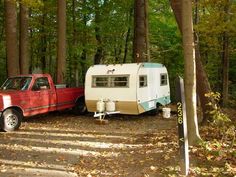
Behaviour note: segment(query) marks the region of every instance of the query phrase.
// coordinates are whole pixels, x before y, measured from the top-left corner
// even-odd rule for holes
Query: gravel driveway
[[[0,147],[1,152],[0,157],[0,177],[31,177],[36,176],[53,177],[99,176],[157,176],[155,175],[164,171],[160,166],[170,163],[175,163],[175,157],[177,149],[176,124],[176,118],[164,119],[159,116],[124,116],[118,115],[107,118],[108,124],[100,124],[94,119],[92,113],[85,116],[75,116],[67,112],[62,113],[53,113],[45,115],[28,118],[23,122],[19,131],[13,132],[0,132],[0,138],[1,142]]]

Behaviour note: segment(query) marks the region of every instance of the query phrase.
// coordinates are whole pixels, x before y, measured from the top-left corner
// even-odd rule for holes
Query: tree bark
[[[134,32],[133,51],[133,55],[135,62],[146,62],[149,60],[149,56],[148,41],[148,37],[147,10],[147,1],[149,0],[135,0],[134,7]]]
[[[126,33],[125,47],[124,52],[123,63],[127,63],[126,62],[128,51],[128,44],[130,35],[131,29],[132,28],[128,27],[127,34]]]
[[[212,115],[208,113],[212,111],[212,107],[208,106],[207,104],[211,102],[212,104],[213,102],[213,100],[212,99],[205,96],[205,94],[209,93],[211,92],[211,88],[209,83],[207,74],[202,63],[201,58],[200,50],[198,42],[199,40],[196,33],[195,32],[194,38],[195,36],[195,53],[196,69],[197,89],[197,93],[200,99],[202,111],[203,113],[203,123],[206,123],[207,121],[212,119]],[[177,0],[171,0],[171,6],[173,10],[177,23],[181,33],[182,35],[182,24],[181,15],[182,17],[181,1]]]
[[[5,17],[6,21],[5,23],[6,41],[6,46],[7,64],[7,70],[8,76],[12,76],[20,74],[19,65],[18,47],[17,32],[17,20],[16,5],[15,1],[10,0],[6,0],[4,1],[5,5]]]
[[[128,19],[128,27],[126,36],[125,45],[124,52],[123,63],[127,63],[126,62],[128,51],[128,46],[131,30],[131,19],[133,15],[133,10],[134,12],[133,6],[132,9],[131,7],[128,15],[127,13]]]
[[[29,58],[28,35],[28,19],[29,17],[28,7],[21,3],[20,6],[20,47],[19,45],[20,51],[20,73],[23,74],[29,74]]]
[[[42,72],[44,73],[44,72],[46,68],[46,56],[47,48],[46,44],[47,46],[46,42],[47,40],[45,27],[46,13],[45,7],[44,5],[41,19],[41,26],[40,30],[41,34],[40,37],[40,41],[41,45],[39,51],[40,49],[40,62],[38,67],[40,67]],[[43,0],[44,3],[45,0]]]
[[[226,30],[223,34],[223,45],[222,60],[223,68],[222,85],[222,97],[223,97],[222,101],[222,105],[225,106],[228,104],[229,80],[229,38]],[[230,0],[227,0],[227,2],[224,8],[225,16],[225,23],[227,23],[229,21],[228,16],[229,16],[229,12]]]
[[[208,79],[207,74],[202,63],[201,58],[199,42],[198,34],[195,31],[194,33],[195,51],[196,62],[196,66],[197,72],[196,71],[197,85],[197,92],[200,99],[201,109],[202,107],[202,117],[203,115],[202,123],[205,124],[209,121],[212,121],[213,118],[211,113],[209,112],[213,111],[213,107],[208,104],[209,103],[215,104],[215,100],[209,97],[206,97],[205,94],[211,92],[211,88]],[[198,24],[199,23],[198,6],[198,0],[195,0],[195,11],[194,24]]]
[[[86,14],[83,14],[83,33],[82,46],[83,48],[81,56],[81,61],[82,77],[82,83],[86,82],[85,81],[86,70],[87,70],[86,66],[87,54],[87,50],[86,46],[87,42],[87,30],[86,30],[88,18]],[[83,7],[87,6],[86,5],[86,0],[83,0]]]
[[[171,0],[171,5],[173,10],[180,30],[182,34],[183,42],[184,53],[185,71],[184,73],[185,91],[186,106],[187,112],[187,121],[188,131],[189,143],[190,145],[194,145],[198,143],[201,139],[199,134],[197,118],[197,112],[196,108],[197,108],[196,104],[197,100],[196,93],[196,72],[195,57],[193,29],[192,12],[192,1],[190,0],[182,0],[181,3],[177,0]]]
[[[223,97],[222,102],[223,106],[226,106],[228,102],[228,98],[229,84],[229,40],[228,36],[226,32],[224,32],[223,37],[223,52],[222,56],[223,70],[223,79],[222,77],[223,83],[223,90],[222,95]]]
[[[66,0],[58,0],[57,3],[58,7],[57,11],[58,27],[58,40],[57,57],[57,83],[59,83],[60,84],[65,82],[66,60]]]
[[[215,101],[214,100],[204,95],[211,92],[211,90],[207,75],[202,64],[201,59],[200,51],[198,42],[195,42],[195,52],[196,60],[195,58],[196,64],[197,73],[196,71],[197,85],[197,92],[200,100],[203,117],[202,123],[205,124],[209,121],[212,121],[213,118],[211,114],[210,113],[213,109],[212,107],[207,104],[209,103],[213,103],[213,105]]]
[[[77,30],[76,25],[76,8],[77,4],[75,3],[78,1],[74,0],[72,2],[72,18],[73,26],[72,24],[73,30],[73,41],[72,39],[73,44],[72,48],[73,52],[73,57],[71,62],[70,63],[72,64],[71,69],[72,71],[71,72],[74,77],[73,77],[75,84],[75,86],[78,86],[79,82],[76,78],[77,78],[76,73],[77,73],[76,71],[78,67],[77,59],[77,55],[76,48],[78,44]]]
[[[3,39],[4,35],[4,28],[5,26],[4,21],[3,19],[2,24],[0,27],[0,39]],[[3,1],[0,1],[0,4],[1,10],[4,9],[4,5]]]
[[[146,51],[146,59],[149,63],[150,61],[150,53],[149,38],[149,25],[148,23],[149,21],[148,18],[149,20],[148,16],[149,12],[148,14],[148,9],[149,5],[148,0],[145,0],[145,10],[144,8],[145,12],[145,35]]]
[[[102,40],[100,27],[99,26],[101,18],[100,12],[99,9],[98,0],[95,0],[95,35],[97,42],[97,48],[96,53],[94,57],[94,64],[100,64],[102,62],[103,54]]]

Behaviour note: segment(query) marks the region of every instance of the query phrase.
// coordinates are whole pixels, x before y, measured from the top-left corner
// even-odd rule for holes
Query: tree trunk
[[[133,15],[133,9],[134,11],[133,6],[132,9],[131,7],[128,15],[127,13],[128,19],[128,26],[129,24],[126,36],[125,45],[124,52],[123,63],[127,63],[126,62],[128,51],[128,46],[131,30],[131,19]]]
[[[146,59],[149,63],[150,61],[150,56],[149,41],[149,25],[148,22],[149,22],[148,18],[149,20],[148,16],[149,12],[148,14],[148,9],[149,3],[148,5],[148,0],[145,0],[145,36],[146,50],[146,55],[147,53],[146,58]]]
[[[20,73],[23,74],[29,74],[29,51],[28,44],[28,17],[29,19],[28,12],[28,7],[21,3],[20,6],[20,51]]]
[[[83,84],[85,80],[86,70],[87,70],[86,66],[87,54],[87,50],[86,46],[87,42],[87,30],[86,30],[88,18],[86,14],[83,14],[83,26],[84,24],[83,33],[82,46],[83,48],[81,56],[81,61],[82,77],[82,82]],[[86,5],[86,0],[83,0],[83,7],[87,6]]]
[[[76,48],[78,44],[77,30],[76,25],[76,9],[77,3],[76,5],[76,0],[73,0],[72,3],[72,18],[73,26],[72,24],[73,30],[73,37],[72,41],[73,43],[72,50],[73,50],[72,52],[73,56],[71,60],[72,60],[71,63],[72,63],[71,70],[72,70],[71,72],[74,77],[71,79],[74,79],[74,82],[75,86],[78,86],[79,81],[75,79],[77,78],[76,74],[76,71],[78,67],[77,58],[78,60],[77,55]]]
[[[147,62],[149,59],[148,39],[148,34],[147,15],[147,1],[149,0],[135,0],[134,9],[134,32],[133,51],[133,55],[135,62]]]
[[[38,67],[40,67],[43,72],[43,74],[46,68],[46,56],[47,48],[46,44],[47,46],[46,42],[47,38],[46,37],[45,22],[46,16],[45,7],[44,5],[43,9],[41,21],[41,26],[40,30],[41,34],[40,37],[40,41],[41,45],[39,51],[40,49],[40,62]],[[45,0],[43,0],[44,3]]]
[[[229,40],[228,36],[225,31],[223,35],[223,52],[222,56],[223,70],[223,90],[222,94],[223,98],[222,102],[223,106],[226,106],[228,102],[228,98],[229,82]]]
[[[196,73],[195,56],[193,31],[192,12],[192,1],[190,0],[182,0],[182,5],[176,9],[184,9],[183,11],[175,13],[177,14],[181,14],[182,17],[179,18],[179,23],[183,26],[180,26],[180,30],[182,31],[183,45],[184,51],[184,61],[185,65],[184,67],[185,71],[184,74],[185,90],[185,94],[187,118],[188,133],[189,141],[189,145],[193,145],[197,144],[199,140],[201,140],[198,129],[197,114],[197,109],[196,111],[197,106],[196,104],[197,100],[196,93]],[[178,3],[174,3],[175,5],[179,5]],[[172,9],[175,11],[175,7]]]
[[[201,61],[200,51],[198,42],[195,42],[195,47],[196,65],[197,73],[196,71],[197,85],[197,92],[200,100],[203,117],[202,123],[204,124],[213,119],[212,114],[209,113],[213,110],[212,106],[209,106],[208,103],[214,103],[214,100],[210,98],[205,96],[206,93],[210,93],[211,91],[211,90],[207,75],[204,69],[203,65]]]
[[[205,96],[206,93],[210,93],[211,91],[211,90],[207,75],[204,69],[201,59],[200,49],[199,42],[198,34],[195,31],[194,35],[195,49],[196,65],[197,73],[196,71],[197,85],[197,92],[200,99],[200,103],[202,110],[203,115],[202,113],[203,118],[202,123],[205,124],[209,121],[212,121],[213,118],[211,113],[209,112],[213,111],[213,107],[208,105],[208,103],[213,103],[214,105],[215,101],[213,99]],[[194,24],[198,24],[199,23],[198,6],[198,0],[195,0],[195,11]]]
[[[197,93],[199,96],[201,104],[201,106],[203,114],[203,123],[206,123],[207,121],[212,119],[212,115],[208,113],[212,111],[212,107],[208,106],[207,104],[211,102],[212,104],[213,100],[212,99],[205,96],[205,94],[210,93],[211,91],[210,85],[208,79],[207,74],[204,68],[201,60],[201,56],[198,41],[197,34],[194,35],[195,39],[195,54],[196,68],[197,88]],[[177,23],[181,33],[182,33],[182,22],[181,18],[182,14],[181,5],[181,1],[177,0],[171,0],[171,6],[173,10]],[[197,20],[197,18],[194,19]]]
[[[6,23],[5,21],[6,39],[6,46],[7,64],[7,70],[8,76],[12,76],[20,74],[19,63],[18,49],[17,30],[17,19],[16,6],[15,1],[9,0],[5,0],[5,15]]]
[[[222,105],[225,106],[228,104],[228,100],[229,84],[229,38],[227,32],[224,32],[223,35],[223,45],[222,60],[223,68],[222,85],[222,97],[223,97],[222,101]],[[230,0],[227,0],[227,3],[224,8],[225,16],[225,22],[227,23],[229,21],[228,18],[229,14],[229,10]]]
[[[131,30],[131,28],[129,27],[126,35],[125,46],[124,52],[123,63],[126,63],[127,56],[128,50],[128,44]]]
[[[2,25],[0,27],[0,39],[3,39],[4,37],[4,28],[5,26],[4,21],[3,19]],[[4,5],[3,1],[0,1],[0,4],[1,10],[5,8],[3,7]]]
[[[58,8],[57,12],[58,26],[58,40],[57,57],[57,83],[59,83],[60,84],[65,82],[66,62],[66,0],[58,0],[57,2]]]
[[[29,52],[30,50],[29,55],[29,73],[32,73],[33,67],[33,57],[34,59],[33,55],[34,57],[33,52],[33,47],[31,44],[29,47]],[[29,27],[29,35],[30,41],[33,37],[33,29],[30,25]],[[30,8],[28,14],[29,18],[33,17],[32,16],[32,11]]]
[[[94,0],[96,1],[95,4],[95,33],[96,37],[95,35],[97,42],[97,48],[96,53],[94,57],[94,64],[100,64],[102,62],[103,54],[102,40],[100,26],[99,28],[101,17],[99,9],[98,0]]]

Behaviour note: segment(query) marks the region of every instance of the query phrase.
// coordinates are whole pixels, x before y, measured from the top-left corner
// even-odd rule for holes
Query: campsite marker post
[[[189,154],[188,150],[189,148],[188,144],[187,127],[186,107],[185,103],[184,86],[183,79],[180,77],[178,77],[176,84],[176,91],[177,109],[177,117],[178,129],[179,139],[180,157],[180,164],[181,172],[182,174],[187,176],[189,171]]]

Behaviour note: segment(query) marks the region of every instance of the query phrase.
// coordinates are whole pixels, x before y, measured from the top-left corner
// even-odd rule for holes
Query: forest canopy
[[[124,1],[120,0],[67,0],[66,5],[66,66],[65,81],[70,85],[83,85],[85,72],[89,66],[95,63],[125,63],[134,62],[133,51],[134,25],[134,0],[128,0]],[[36,72],[50,73],[56,81],[57,59],[58,23],[60,20],[57,15],[58,5],[57,0],[39,0],[35,1],[27,0],[19,0],[15,1],[11,0],[1,0],[0,5],[0,80],[2,83],[7,76],[6,28],[7,16],[5,15],[6,3],[10,1],[15,5],[15,13],[17,18],[16,29],[16,40],[18,44],[16,57],[21,61],[21,57],[28,58],[28,66],[29,73]],[[236,44],[236,32],[235,28],[236,24],[236,2],[231,0],[195,0],[193,3],[193,13],[194,29],[198,37],[202,63],[206,71],[211,87],[214,92],[223,92],[225,69],[228,74],[228,94],[232,104],[236,98],[236,52],[235,48]],[[174,80],[177,75],[183,75],[183,57],[181,35],[172,10],[169,1],[162,0],[158,1],[154,0],[148,0],[148,33],[150,56],[150,61],[162,63],[168,68],[172,89],[174,88]],[[24,30],[27,32],[27,41],[26,55],[22,55],[20,37]],[[21,19],[23,13],[25,13],[26,21],[25,29],[19,26],[23,23]],[[15,68],[21,65],[15,64]]]

